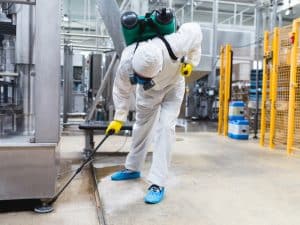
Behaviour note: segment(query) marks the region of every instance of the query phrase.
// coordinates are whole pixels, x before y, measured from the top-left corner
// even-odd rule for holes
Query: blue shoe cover
[[[148,190],[148,192],[144,199],[145,203],[150,204],[156,204],[162,201],[164,197],[164,191],[165,193],[164,187],[160,187],[156,185],[151,185]]]
[[[133,179],[141,178],[140,177],[140,172],[136,171],[132,171],[127,169],[122,170],[118,171],[113,174],[112,173],[111,180],[118,181]]]

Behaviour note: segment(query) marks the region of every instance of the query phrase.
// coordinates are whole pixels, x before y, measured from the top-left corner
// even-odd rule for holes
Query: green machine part
[[[155,25],[156,26],[152,26],[146,21],[150,20],[144,16],[140,16],[138,17],[139,23],[134,27],[130,29],[126,28],[127,27],[122,26],[122,29],[126,44],[129,45],[135,42],[140,41],[144,41],[155,37],[158,36],[157,30],[163,35],[174,33],[176,30],[176,21],[174,17],[169,23],[165,24],[159,23],[156,19],[155,15],[153,13],[150,17]],[[144,29],[142,29],[142,25],[140,24],[144,24]]]

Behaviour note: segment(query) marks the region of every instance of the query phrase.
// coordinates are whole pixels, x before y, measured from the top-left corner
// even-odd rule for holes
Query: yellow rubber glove
[[[189,77],[191,75],[193,67],[192,64],[186,63],[182,63],[181,66],[181,70],[180,68],[181,75],[185,77]]]
[[[121,129],[122,125],[123,127],[123,122],[121,121],[115,120],[111,122],[110,122],[109,126],[107,128],[105,133],[107,134],[111,131],[113,131],[115,135],[116,134],[119,133]]]

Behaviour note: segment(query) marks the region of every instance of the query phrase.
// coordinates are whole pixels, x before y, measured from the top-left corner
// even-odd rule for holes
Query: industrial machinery
[[[191,89],[190,94],[188,97],[188,106],[186,110],[188,111],[187,117],[189,117],[192,119],[207,119],[212,121],[216,121],[217,120],[218,110],[218,102],[216,89],[208,86],[207,77],[207,76],[196,81],[195,83],[191,85]]]
[[[18,87],[19,81],[19,77],[15,70],[14,43],[14,36],[10,36],[6,35],[2,42],[2,60],[0,76],[1,77],[0,82],[0,135],[4,135],[9,133],[13,133],[22,132],[23,123],[20,120],[23,114],[23,111],[20,99],[20,95]]]
[[[1,61],[0,72],[0,200],[35,199],[49,198],[54,195],[56,187],[57,163],[56,156],[60,133],[59,93],[60,77],[60,28],[58,8],[59,8],[59,0],[50,1],[44,0],[35,1],[5,1],[0,4],[0,57]]]

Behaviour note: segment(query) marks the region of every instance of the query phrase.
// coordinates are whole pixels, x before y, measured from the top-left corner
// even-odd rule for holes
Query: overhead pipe
[[[88,34],[72,33],[61,33],[61,35],[68,36],[80,37],[84,37],[99,38],[110,38],[110,36],[106,35],[98,35]]]
[[[31,5],[35,5],[36,3],[36,1],[34,0],[22,0],[24,1],[20,0],[1,0],[1,3],[11,3],[22,4]]]
[[[114,50],[110,49],[101,49],[87,48],[81,48],[77,47],[79,48],[73,48],[73,50],[79,50],[84,51],[95,52],[104,53],[111,52]]]
[[[64,43],[60,44],[64,46],[66,45],[72,47],[85,47],[92,48],[96,48],[96,46],[94,45],[84,45],[73,43],[62,44]],[[101,46],[99,47],[102,48],[111,48],[113,47]]]

